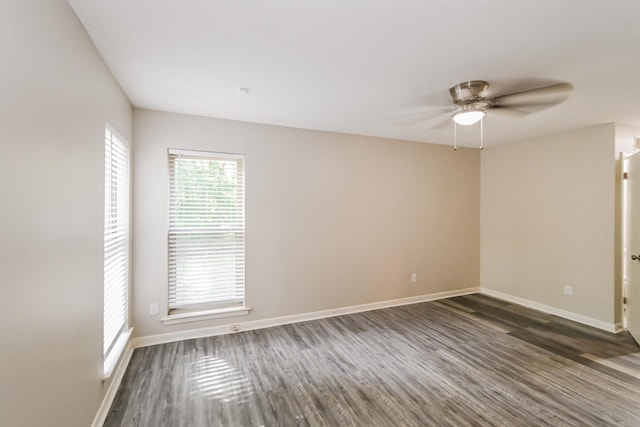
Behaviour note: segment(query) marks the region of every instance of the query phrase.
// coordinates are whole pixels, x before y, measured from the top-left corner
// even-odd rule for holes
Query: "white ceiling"
[[[505,143],[607,122],[640,126],[640,0],[564,0],[346,0],[69,0],[113,73],[135,107],[286,126],[446,144],[452,144],[452,127],[437,131],[429,130],[437,120],[408,125],[397,117],[444,106],[450,102],[448,88],[462,81],[477,79],[490,81],[493,96],[538,81],[569,81],[576,88],[564,103],[522,118],[497,117],[489,112],[485,121],[485,145]],[[463,145],[477,145],[478,128],[462,132]],[[238,94],[238,86],[251,88],[249,95]]]

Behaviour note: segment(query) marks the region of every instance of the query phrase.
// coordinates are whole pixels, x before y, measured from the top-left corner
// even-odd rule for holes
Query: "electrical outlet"
[[[564,288],[564,294],[570,296],[572,295],[573,289],[572,291],[572,286],[568,285],[565,285]]]
[[[417,273],[412,273],[411,276],[411,283],[416,283],[417,281]]]
[[[230,328],[231,332],[237,332],[241,330],[241,326],[238,324],[233,324],[235,325],[231,325]]]
[[[149,314],[152,315],[157,315],[159,310],[158,307],[158,303],[154,302],[155,303],[150,303],[149,308]]]

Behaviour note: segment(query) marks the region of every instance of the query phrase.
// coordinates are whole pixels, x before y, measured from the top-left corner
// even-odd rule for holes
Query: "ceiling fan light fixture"
[[[453,117],[453,119],[457,124],[466,126],[474,124],[478,122],[483,118],[486,113],[480,109],[476,109],[472,110],[466,110],[456,113]]]

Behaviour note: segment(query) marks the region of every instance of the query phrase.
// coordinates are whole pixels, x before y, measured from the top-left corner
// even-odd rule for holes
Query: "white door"
[[[626,252],[625,257],[627,286],[626,287],[626,311],[627,329],[638,343],[640,343],[640,152],[629,156],[626,163],[627,177],[625,181],[626,187]]]

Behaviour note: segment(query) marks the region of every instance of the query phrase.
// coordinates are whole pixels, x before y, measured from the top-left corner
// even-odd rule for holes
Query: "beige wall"
[[[280,316],[477,286],[479,282],[479,152],[475,150],[452,151],[452,147],[244,123],[135,109],[134,188],[134,319],[138,336]],[[167,301],[167,151],[168,147],[240,153],[246,155],[246,299],[252,310],[249,315],[166,327],[154,316],[149,315],[149,303],[158,301],[165,314]],[[418,284],[410,284],[410,274],[418,273]]]
[[[609,323],[617,322],[615,271],[616,218],[615,125],[609,124],[524,142],[497,146],[483,151],[481,161],[481,286],[491,289]],[[564,296],[563,285],[573,285],[573,296]]]
[[[0,88],[0,144],[3,153],[0,157],[0,193],[2,200],[0,216],[0,318],[2,325],[0,359],[0,424],[4,426],[86,426],[90,424],[103,397],[102,356],[104,124],[108,120],[128,137],[131,133],[131,107],[65,0],[5,0],[0,15],[0,50],[2,57]]]
[[[615,255],[615,147],[629,129],[607,125],[542,139],[487,149],[481,154],[475,150],[453,151],[450,147],[244,123],[141,110],[136,110],[134,157],[134,322],[138,336],[230,323],[233,318],[164,327],[147,309],[151,301],[166,309],[167,292],[166,255],[167,147],[245,153],[247,166],[247,302],[254,310],[237,321],[253,320],[470,287],[480,285],[611,323],[616,320]],[[132,133],[131,108],[65,0],[8,0],[0,17],[0,45],[3,58],[0,104],[0,142],[5,155],[0,157],[2,208],[0,212],[0,314],[3,326],[0,356],[0,424],[26,426],[86,426],[91,422],[103,397],[102,356],[103,131],[107,120],[129,139]],[[574,285],[574,297],[562,296],[563,284]],[[410,284],[409,275],[418,273],[418,284]]]

